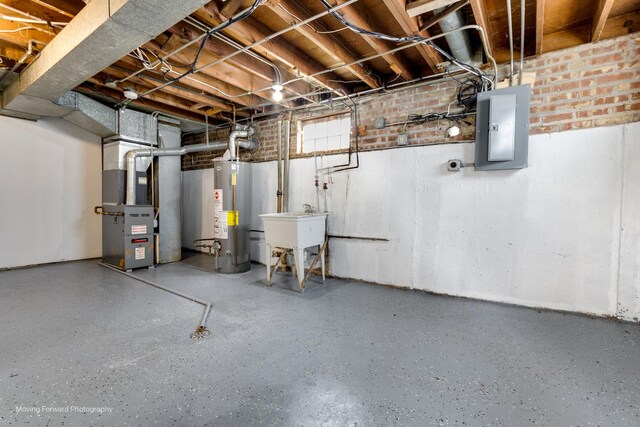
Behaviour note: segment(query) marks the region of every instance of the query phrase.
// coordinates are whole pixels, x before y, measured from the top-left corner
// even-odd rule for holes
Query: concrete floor
[[[254,265],[251,272],[235,276],[214,275],[196,267],[204,259],[200,255],[185,262],[135,274],[216,302],[209,320],[212,335],[196,342],[188,337],[201,318],[201,307],[87,261],[0,272],[0,425],[272,425],[354,425],[365,426],[388,425],[591,425],[640,426],[640,326],[633,324],[403,291],[331,279],[324,286],[311,283],[304,296],[286,289],[294,282],[287,275],[278,274],[273,288],[264,287],[265,268]],[[47,409],[69,407],[69,412],[43,412]],[[113,409],[93,413],[98,406]],[[21,407],[41,413],[17,411]],[[82,406],[86,413],[72,412]]]

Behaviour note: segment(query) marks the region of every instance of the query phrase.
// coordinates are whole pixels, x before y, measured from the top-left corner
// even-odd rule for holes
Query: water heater
[[[251,164],[243,162],[226,160],[214,160],[214,237],[220,245],[215,267],[217,272],[230,274],[250,271],[251,262],[250,258],[251,202]]]

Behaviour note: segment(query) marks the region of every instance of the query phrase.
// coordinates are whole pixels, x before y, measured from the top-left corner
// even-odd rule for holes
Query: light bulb
[[[281,102],[283,99],[283,94],[281,90],[274,90],[273,94],[272,95],[272,99],[276,102]]]

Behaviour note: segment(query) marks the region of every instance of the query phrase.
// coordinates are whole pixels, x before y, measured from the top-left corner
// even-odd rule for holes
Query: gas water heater
[[[251,203],[251,164],[234,160],[221,160],[214,160],[214,237],[220,246],[217,252],[215,268],[217,272],[230,274],[250,271],[251,263],[250,257]]]

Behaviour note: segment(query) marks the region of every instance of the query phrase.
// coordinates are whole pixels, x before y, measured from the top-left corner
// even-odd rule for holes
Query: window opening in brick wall
[[[350,114],[341,114],[317,119],[313,119],[301,121],[298,126],[299,131],[298,136],[298,153],[306,153],[336,151],[341,151],[349,148],[351,135],[351,118]]]

